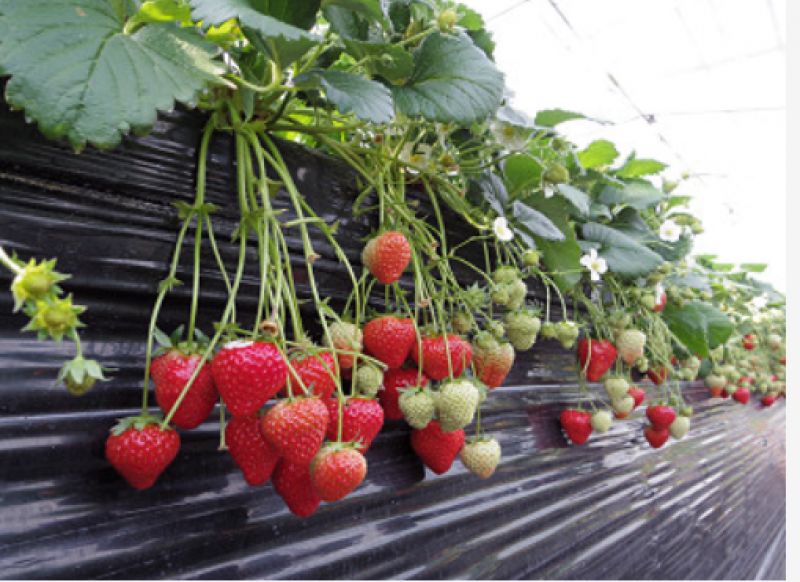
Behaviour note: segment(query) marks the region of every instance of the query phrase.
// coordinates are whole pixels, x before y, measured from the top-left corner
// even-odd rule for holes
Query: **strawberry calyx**
[[[152,414],[148,412],[142,412],[141,414],[120,419],[117,422],[110,430],[111,434],[115,436],[119,436],[128,430],[142,430],[151,425],[161,425],[164,417],[160,414]],[[175,430],[169,427],[161,427],[162,431]]]

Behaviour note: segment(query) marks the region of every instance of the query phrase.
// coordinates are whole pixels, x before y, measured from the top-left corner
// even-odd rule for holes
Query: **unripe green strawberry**
[[[524,252],[522,256],[523,264],[529,267],[538,267],[540,263],[540,255],[539,251],[529,249]]]
[[[641,305],[649,311],[651,311],[655,308],[656,304],[656,300],[655,295],[650,293],[646,293],[641,296],[640,301]]]
[[[691,356],[691,357],[687,359],[684,363],[684,367],[694,370],[699,370],[701,363],[699,358],[695,356]]]
[[[528,290],[527,285],[521,280],[518,279],[508,284],[508,291],[509,299],[506,306],[509,310],[517,310],[522,306],[527,296]]]
[[[613,419],[611,413],[606,410],[598,410],[591,416],[591,425],[594,430],[600,433],[604,433],[608,431],[613,423]]]
[[[679,410],[678,414],[682,416],[691,417],[693,414],[693,407],[687,405],[683,405]]]
[[[514,348],[520,351],[524,351],[530,349],[535,342],[541,326],[541,319],[529,311],[517,311],[506,314],[504,319],[506,327],[506,331],[509,339]]]
[[[710,356],[713,362],[722,359],[724,356],[724,345],[720,345],[715,348],[709,351]]]
[[[580,332],[578,325],[574,322],[570,321],[561,321],[556,326],[556,335],[562,346],[566,349],[571,349],[574,345]]]
[[[705,381],[706,386],[713,389],[724,389],[728,382],[726,377],[721,375],[712,373],[706,376]]]
[[[610,400],[614,411],[623,414],[627,414],[631,412],[635,406],[634,398],[627,394],[620,398]]]
[[[437,19],[437,24],[440,30],[444,32],[451,31],[457,22],[458,20],[458,15],[454,9],[450,8],[445,10],[440,13]]]
[[[776,334],[769,334],[767,338],[767,344],[770,349],[774,350],[778,350],[782,348],[783,341],[780,335]]]
[[[460,453],[461,460],[465,467],[472,473],[483,479],[489,478],[493,474],[501,459],[501,449],[499,443],[493,438],[482,437],[477,439],[471,439],[466,442]]]
[[[52,291],[59,292],[57,283],[70,277],[53,270],[57,261],[54,259],[37,263],[34,258],[29,261],[15,277],[11,285],[12,294],[15,302],[14,311],[18,311],[27,301],[34,301],[43,299]],[[11,259],[15,262],[22,266],[21,262]]]
[[[649,369],[649,360],[645,357],[639,357],[634,363],[634,365],[639,372],[645,374]]]
[[[627,329],[616,335],[616,345],[619,355],[624,362],[630,366],[640,357],[644,355],[644,348],[646,341],[646,335],[640,331],[635,329]]]
[[[497,268],[492,275],[493,281],[498,284],[508,284],[520,279],[520,274],[516,267],[505,265]]]
[[[670,424],[669,429],[670,435],[674,438],[679,440],[683,438],[688,432],[690,427],[690,420],[688,416],[677,416],[674,421]]]
[[[557,326],[553,322],[547,321],[542,324],[540,334],[543,339],[553,339],[557,337]]]
[[[605,380],[604,385],[607,393],[611,399],[620,399],[627,395],[630,384],[625,378],[619,377],[610,377]]]
[[[399,399],[399,405],[407,422],[412,428],[419,429],[424,429],[434,417],[435,409],[435,403],[428,389],[409,388],[401,391]]]
[[[356,373],[355,385],[359,394],[370,398],[375,397],[383,382],[383,370],[372,364],[364,364],[360,365]]]
[[[673,181],[664,179],[662,183],[662,189],[665,193],[669,194],[676,189],[678,185],[678,181]]]
[[[497,340],[502,339],[505,335],[505,327],[502,322],[495,320],[491,320],[486,323],[486,328]]]
[[[491,298],[492,302],[498,305],[503,306],[507,305],[510,299],[509,289],[507,284],[500,284],[496,285],[491,294]]]
[[[616,330],[622,331],[627,328],[631,325],[631,315],[621,310],[615,310],[609,315],[608,319],[608,323]]]
[[[48,297],[44,300],[37,300],[34,308],[25,307],[25,312],[31,316],[30,322],[24,327],[22,331],[36,331],[41,335],[48,335],[58,342],[71,330],[84,326],[77,317],[87,309],[82,306],[72,305],[72,295],[68,296],[62,299]]]
[[[477,387],[470,380],[462,379],[448,382],[441,387],[437,404],[438,410],[438,416],[441,427],[444,432],[451,432],[463,428],[472,422],[480,397]]]
[[[458,333],[462,334],[466,334],[472,329],[474,322],[474,318],[471,313],[464,311],[457,311],[453,317],[452,322],[453,329]]]
[[[569,183],[570,176],[568,170],[562,164],[554,163],[546,171],[544,175],[544,180],[552,184]]]

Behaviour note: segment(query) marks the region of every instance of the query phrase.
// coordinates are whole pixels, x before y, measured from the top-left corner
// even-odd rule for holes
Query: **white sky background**
[[[695,239],[694,254],[715,253],[721,262],[767,262],[770,268],[758,277],[786,291],[786,0],[461,0],[484,16],[497,44],[495,58],[514,96],[512,105],[532,115],[540,109],[563,108],[615,123],[604,126],[583,121],[564,122],[558,129],[582,147],[598,137],[612,140],[624,157],[634,148],[639,157],[651,157],[670,164],[666,176],[673,178],[688,170],[694,177],[682,183],[674,193],[694,196],[690,210],[701,219],[706,231]]]

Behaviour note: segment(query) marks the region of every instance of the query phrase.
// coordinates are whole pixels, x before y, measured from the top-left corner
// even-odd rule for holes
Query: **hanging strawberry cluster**
[[[207,122],[199,140],[195,200],[176,204],[181,223],[167,274],[158,287],[146,341],[140,414],[120,420],[106,441],[106,458],[135,489],[149,489],[179,453],[182,431],[196,429],[219,409],[219,450],[227,450],[252,487],[270,482],[292,512],[303,517],[355,490],[367,476],[367,451],[387,420],[407,422],[413,451],[437,475],[449,471],[458,456],[472,474],[488,479],[500,465],[501,446],[481,424],[481,404],[506,380],[515,362],[545,339],[574,351],[584,401],[561,412],[561,426],[577,446],[647,403],[644,436],[655,449],[688,434],[692,412],[679,383],[703,378],[713,394],[747,404],[752,388],[762,392],[765,407],[786,391],[783,296],[751,277],[762,265],[724,265],[711,256],[689,257],[693,239],[703,228],[687,209],[691,197],[675,193],[682,183],[662,177],[667,165],[632,154],[623,160],[613,143],[600,139],[581,149],[557,134],[556,125],[585,116],[562,110],[541,111],[533,119],[503,102],[503,77],[491,61],[494,44],[479,14],[455,2],[392,0],[388,2],[316,1],[255,5],[232,0],[167,0],[111,10],[105,0],[55,0],[36,12],[9,6],[0,16],[0,69],[11,75],[5,97],[54,137],[66,137],[75,148],[117,145],[123,128],[149,126],[157,108],[177,100],[204,111]],[[350,205],[353,217],[372,226],[354,263],[338,242],[346,234],[315,212],[284,156],[286,139],[339,159],[352,169],[358,193]],[[61,298],[52,262],[24,264],[2,253],[0,259],[14,274],[14,300],[32,319],[29,329],[75,340],[79,354],[60,375],[70,390],[87,390],[103,374],[97,364],[82,359],[76,330],[81,309]],[[231,238],[239,249],[235,264],[226,264],[218,248],[214,206],[204,199],[210,142],[221,135],[232,141],[236,173],[229,204],[237,206],[240,220]],[[53,79],[40,73],[53,53],[30,39],[46,36],[56,22],[64,42],[91,45],[98,61],[132,83],[125,95],[100,78]],[[228,297],[212,329],[200,330],[197,322],[202,286],[200,262],[205,251],[212,255]],[[192,286],[186,323],[168,336],[157,327],[165,297],[181,283]],[[320,294],[315,265],[323,257],[334,262],[350,289],[343,304]],[[130,54],[161,59],[149,74],[105,49],[109,37],[126,43]],[[237,310],[239,290],[247,269],[257,271],[259,287],[255,312]],[[178,264],[187,253],[193,266],[191,282],[177,279]],[[98,107],[98,90],[112,102],[136,103],[136,107]],[[587,383],[602,382],[607,398],[590,393]],[[151,411],[151,382],[160,413]]]

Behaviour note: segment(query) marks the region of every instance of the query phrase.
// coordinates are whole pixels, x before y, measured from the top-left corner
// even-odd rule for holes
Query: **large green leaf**
[[[394,113],[391,94],[384,85],[355,74],[332,70],[320,70],[306,73],[295,78],[295,84],[302,88],[318,88],[324,91],[328,100],[333,104],[343,113],[352,113],[362,119],[376,123],[385,123],[391,120]]]
[[[508,200],[508,193],[502,181],[496,174],[490,173],[485,173],[471,183],[480,193],[480,198],[484,201],[500,216],[505,216],[505,210]]]
[[[302,7],[308,4],[315,12],[319,2],[292,2],[284,0],[265,6],[263,1],[257,0],[189,0],[192,7],[192,16],[195,21],[202,21],[203,26],[219,25],[233,18],[237,18],[248,38],[254,46],[274,59],[280,62],[281,66],[286,66],[304,54],[320,40],[302,28],[280,19],[284,18],[306,25],[310,9]],[[269,12],[274,9],[274,15]]]
[[[393,83],[402,83],[410,77],[414,68],[414,60],[412,55],[405,49],[397,45],[382,43],[373,43],[349,39],[345,39],[344,43],[349,53],[359,60],[367,58],[366,65],[371,74],[379,75]]]
[[[582,228],[582,234],[584,239],[591,242],[595,242],[600,244],[599,254],[606,259],[609,269],[623,276],[632,277],[642,276],[651,272],[664,261],[659,255],[633,238],[613,228],[597,223],[585,223]]]
[[[672,332],[689,351],[701,357],[708,357],[709,351],[725,343],[733,332],[734,328],[729,318],[712,305],[702,302],[693,302],[687,303],[680,307],[670,301],[662,314],[664,319]]]
[[[388,24],[386,17],[382,9],[380,0],[322,0],[322,4],[323,8],[334,7],[340,7],[363,15],[371,20],[378,22],[384,25]],[[303,4],[297,0],[288,0],[295,4]]]
[[[301,1],[293,0],[268,0],[266,7],[265,13],[281,21],[303,29],[309,29],[315,25],[317,13],[320,7],[320,0],[305,0]],[[255,5],[263,4],[263,0],[258,4]]]
[[[583,150],[577,153],[578,158],[582,166],[587,169],[591,169],[598,168],[610,165],[615,161],[619,154],[614,144],[607,140],[596,140],[591,143]]]
[[[551,128],[559,124],[570,120],[579,119],[584,119],[585,115],[575,112],[559,109],[552,109],[538,112],[535,118],[535,123],[537,126]]]
[[[633,181],[620,188],[610,186],[606,186],[601,192],[599,198],[600,202],[607,204],[626,204],[640,210],[654,205],[664,199],[665,194],[648,182],[644,181]]]
[[[466,124],[487,118],[500,106],[503,93],[503,76],[486,56],[466,35],[450,36],[434,32],[425,39],[415,54],[415,66],[413,74],[405,85],[393,87],[397,110],[410,117],[423,117],[433,121],[454,122]]]
[[[0,0],[0,69],[12,76],[6,87],[6,99],[12,107],[25,109],[27,116],[37,122],[42,132],[50,138],[66,137],[77,150],[88,142],[99,147],[114,147],[131,128],[142,132],[153,125],[158,110],[171,110],[176,100],[191,104],[208,83],[221,82],[222,65],[212,60],[216,49],[204,41],[194,29],[181,29],[172,24],[148,24],[129,34],[123,33],[124,17],[107,0]]]
[[[512,195],[519,193],[532,186],[539,185],[541,181],[542,167],[538,161],[528,154],[522,153],[518,153],[507,157],[503,163],[503,173],[505,178],[506,184]]]
[[[656,160],[648,159],[630,159],[616,172],[617,176],[624,178],[634,178],[652,174],[657,174],[665,169],[667,165]]]
[[[589,214],[590,210],[590,200],[589,195],[575,187],[568,184],[558,184],[557,187],[558,192],[571,203],[581,216],[585,216]]]
[[[549,218],[565,236],[564,241],[552,241],[536,237],[535,241],[542,254],[542,261],[555,282],[562,291],[567,291],[571,289],[580,281],[583,267],[579,264],[582,252],[576,240],[576,234],[568,219],[569,213],[569,204],[564,200],[556,197],[537,201],[537,209]]]
[[[512,210],[514,218],[514,225],[527,231],[529,234],[543,238],[547,240],[563,241],[566,237],[561,231],[547,216],[523,202],[518,200],[512,203]]]

